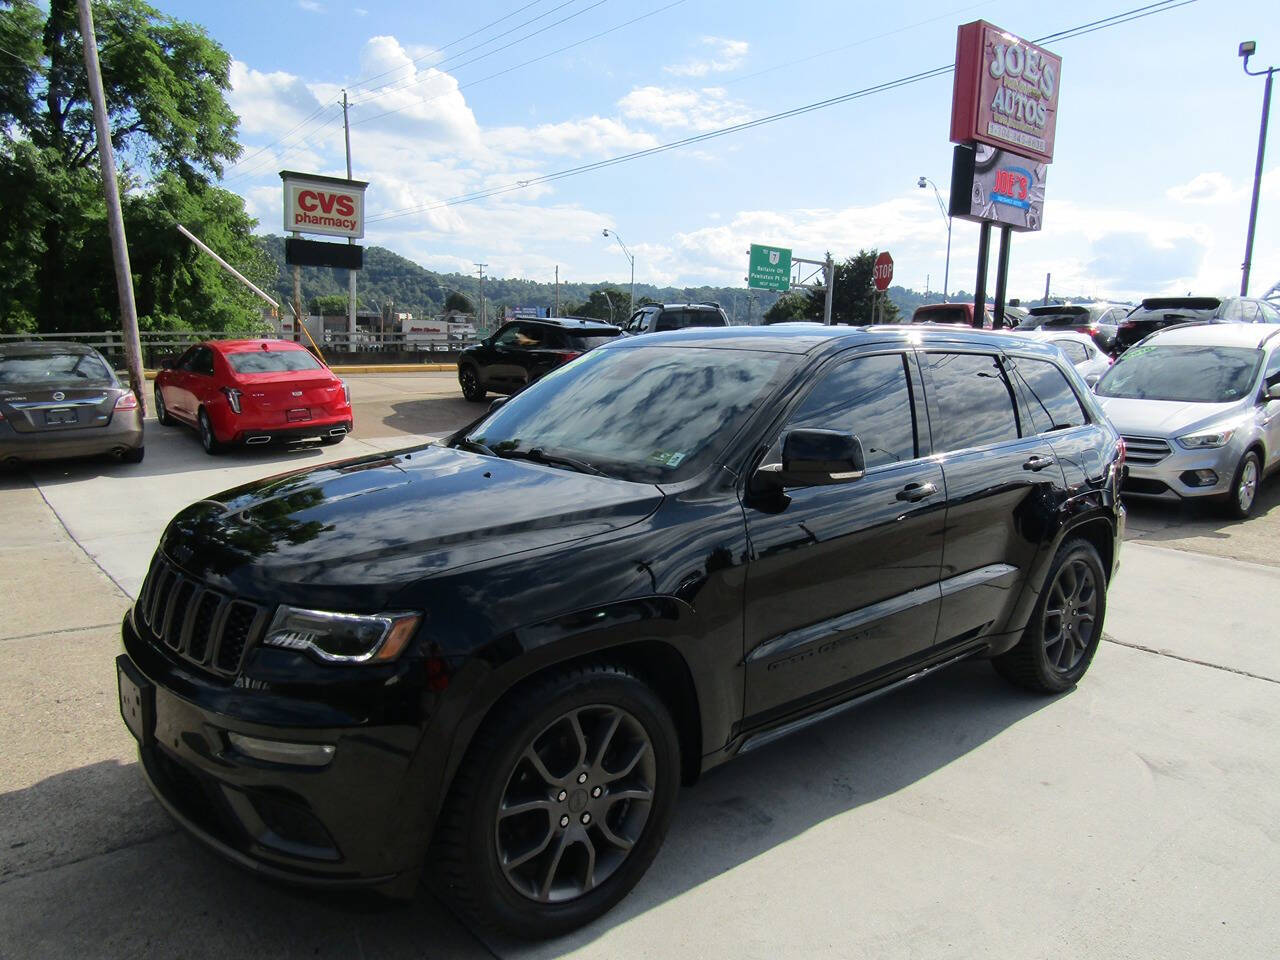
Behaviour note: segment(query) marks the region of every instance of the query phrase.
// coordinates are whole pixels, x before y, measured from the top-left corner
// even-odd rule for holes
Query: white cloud
[[[617,102],[624,116],[663,127],[706,131],[752,119],[745,104],[729,99],[724,88],[681,89],[646,86],[632,90]]]
[[[701,41],[702,45],[711,49],[705,56],[682,64],[670,65],[664,68],[669,73],[679,76],[700,77],[710,73],[717,73],[731,71],[741,65],[749,49],[749,44],[745,41],[714,37],[704,37]]]
[[[308,12],[319,13],[324,11],[323,5],[316,0],[297,0],[297,6],[301,9]]]
[[[497,128],[486,133],[486,141],[491,145],[516,154],[559,155],[610,154],[628,152],[658,145],[658,139],[650,133],[633,130],[616,119],[593,116],[585,119],[530,127],[513,127]]]
[[[368,10],[362,7],[353,7],[352,11],[355,15],[363,17],[368,15]]]
[[[1166,192],[1167,198],[1182,203],[1216,203],[1235,199],[1236,192],[1230,179],[1220,172],[1205,172],[1196,176],[1186,183],[1170,187]]]

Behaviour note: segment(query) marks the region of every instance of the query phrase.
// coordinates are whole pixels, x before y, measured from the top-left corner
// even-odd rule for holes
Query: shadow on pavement
[[[453,432],[483,415],[488,409],[487,403],[474,403],[460,397],[430,397],[417,400],[402,401],[390,404],[390,412],[380,420],[384,427],[393,431],[414,434],[446,435]]]
[[[488,957],[425,892],[407,906],[388,903],[371,894],[315,894],[270,884],[221,861],[184,836],[164,833],[114,851],[108,839],[94,853],[29,875],[0,877],[0,928],[5,929],[4,947],[23,957],[68,956],[78,952],[98,956],[405,956]],[[472,931],[500,956],[557,957],[589,944],[612,927],[637,917],[827,821],[898,792],[959,758],[1054,701],[1013,690],[982,662],[963,663],[718,769],[682,795],[665,847],[638,888],[603,920],[568,937],[539,944],[512,943],[485,931]],[[88,766],[41,782],[28,789],[0,796],[0,824],[15,815],[36,816],[47,803],[75,804],[83,820],[119,821],[120,798],[135,795],[137,789]],[[832,869],[845,870],[858,864],[858,849],[834,851]],[[132,814],[153,823],[160,809],[151,801],[149,811]],[[118,768],[136,778],[139,772],[130,765]]]
[[[1218,503],[1187,500],[1177,502],[1126,497],[1124,503],[1128,513],[1126,539],[1147,541],[1154,543],[1185,540],[1194,537],[1226,541],[1241,527],[1275,524],[1280,518],[1280,476],[1275,476],[1263,483],[1258,492],[1253,514],[1248,520],[1238,520],[1228,516],[1224,507]]]

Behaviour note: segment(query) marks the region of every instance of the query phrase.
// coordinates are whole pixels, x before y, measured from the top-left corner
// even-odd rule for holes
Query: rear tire
[[[654,690],[619,664],[593,663],[554,671],[533,681],[497,707],[476,736],[457,775],[437,826],[431,873],[442,896],[482,929],[496,928],[517,937],[533,939],[559,935],[586,924],[608,911],[634,887],[655,857],[668,828],[681,776],[679,739],[669,712]]]
[[[327,446],[331,445],[335,445],[342,442],[345,438],[347,434],[342,434],[337,436],[329,435],[325,435],[320,438],[320,443]]]
[[[162,392],[157,384],[153,390],[155,408],[157,421],[164,426],[173,426],[178,423],[169,413],[163,399]]]
[[[995,670],[1013,684],[1038,693],[1055,694],[1072,688],[1085,674],[1101,641],[1106,605],[1106,572],[1096,549],[1086,539],[1072,538],[1063,543],[1052,561],[1030,621],[1017,645],[992,661]]]
[[[487,393],[480,381],[478,371],[474,366],[467,364],[459,368],[459,380],[463,395],[466,400],[473,402],[483,402]]]
[[[202,446],[207,454],[214,456],[223,452],[224,446],[217,438],[206,410],[202,407],[198,414],[198,430]]]
[[[124,451],[119,457],[120,461],[126,463],[135,464],[143,462],[145,451],[144,445]]]
[[[1234,474],[1231,491],[1222,502],[1228,517],[1239,520],[1248,519],[1252,514],[1257,501],[1257,497],[1262,480],[1262,472],[1260,460],[1256,452],[1249,450],[1242,458]]]

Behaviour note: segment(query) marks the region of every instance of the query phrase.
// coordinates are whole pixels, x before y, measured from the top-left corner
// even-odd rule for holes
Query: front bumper
[[[137,635],[127,615],[122,628],[126,652],[119,658],[121,670],[139,679],[153,698],[149,729],[139,741],[139,756],[146,781],[162,805],[184,829],[219,854],[259,874],[304,885],[327,887],[415,887],[425,852],[425,837],[417,836],[421,798],[410,773],[420,730],[412,725],[337,724],[336,714],[269,691],[239,689],[172,662]],[[256,760],[237,751],[227,737],[230,732],[270,740],[335,745],[332,761],[322,768]]]
[[[71,429],[30,432],[17,432],[9,423],[0,421],[0,461],[14,458],[24,461],[33,461],[97,455],[138,448],[143,445],[143,421],[137,410],[116,412],[106,425]]]
[[[1172,438],[1151,438],[1165,441],[1170,449],[1169,454],[1155,464],[1135,463],[1132,457],[1127,461],[1127,475],[1122,488],[1123,495],[1173,501],[1226,495],[1230,493],[1236,469],[1245,447],[1235,441],[1217,449],[1185,450]],[[1204,470],[1212,470],[1217,476],[1217,481],[1206,486],[1187,483],[1187,475]],[[1132,439],[1126,435],[1126,441],[1132,444]]]

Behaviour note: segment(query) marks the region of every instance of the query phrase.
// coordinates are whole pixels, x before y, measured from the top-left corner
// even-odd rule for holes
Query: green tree
[[[841,324],[866,325],[873,323],[873,297],[881,296],[874,289],[874,265],[878,250],[859,250],[856,255],[836,264],[832,309],[832,323]],[[820,321],[824,318],[825,290],[821,289],[808,292],[807,319]],[[898,310],[889,297],[883,296],[881,300],[880,322],[894,322],[899,319]]]
[[[586,301],[578,304],[565,304],[562,311],[563,315],[591,318],[622,324],[628,319],[626,313],[628,302],[628,295],[615,287],[604,286],[591,291]]]
[[[809,313],[810,302],[808,296],[796,293],[788,293],[779,298],[775,304],[764,313],[763,320],[765,324],[770,324],[791,321],[801,321],[810,319]]]
[[[464,314],[474,314],[474,307],[470,299],[463,294],[457,291],[450,291],[444,301],[444,312],[457,311]]]
[[[46,331],[89,329],[110,322],[116,301],[94,129],[75,0],[49,0],[46,11],[28,0],[0,0],[0,44],[7,53],[0,85],[0,222],[21,225],[0,244],[0,318],[30,316]],[[172,231],[176,213],[199,212],[208,218],[223,218],[240,246],[252,225],[239,198],[211,186],[226,161],[238,157],[237,119],[223,96],[229,87],[230,56],[197,26],[167,17],[140,0],[95,3],[95,21],[105,95],[125,200],[132,264],[139,281],[146,281],[148,268],[177,269],[185,243]],[[161,311],[167,285],[184,309],[215,303],[225,288],[210,287],[203,296],[185,296],[217,275],[186,260],[186,276],[156,275],[154,308]],[[236,299],[231,310],[187,319],[199,325],[250,317]],[[233,263],[238,251],[205,240]],[[163,237],[146,236],[147,229],[164,230]],[[168,256],[147,254],[168,246]]]
[[[349,295],[334,294],[312,297],[308,302],[309,313],[330,316],[346,316],[349,308]],[[357,297],[358,308],[364,304]]]

